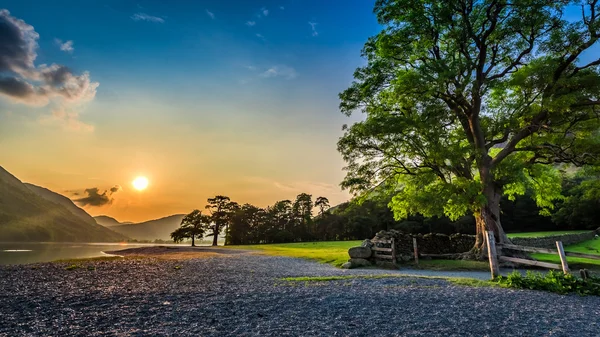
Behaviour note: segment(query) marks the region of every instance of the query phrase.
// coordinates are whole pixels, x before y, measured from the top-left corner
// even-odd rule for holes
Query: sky
[[[240,203],[250,203],[263,207],[283,199],[293,199],[301,192],[328,197],[332,205],[348,200],[350,194],[340,189],[344,163],[335,146],[343,124],[355,122],[359,117],[347,117],[340,112],[338,94],[349,86],[355,69],[364,64],[360,51],[367,38],[379,32],[371,0],[183,1],[64,0],[46,1],[14,0],[0,4],[0,44],[10,48],[0,48],[0,74],[17,74],[0,79],[0,165],[23,181],[42,186],[70,197],[92,215],[109,215],[121,221],[143,221],[204,207],[207,198],[220,194]],[[132,181],[140,175],[149,179],[149,187],[141,192],[133,188]]]

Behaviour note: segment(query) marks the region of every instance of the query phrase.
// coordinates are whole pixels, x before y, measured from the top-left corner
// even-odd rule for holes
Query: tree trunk
[[[192,242],[191,246],[194,247],[195,245],[195,235],[192,235],[191,239],[192,237]]]
[[[225,226],[225,238],[224,245],[228,245],[229,230],[229,226],[227,223]]]
[[[219,225],[216,223],[215,222],[214,229],[214,233],[212,246],[217,246],[217,242],[219,230]]]
[[[474,253],[476,257],[481,258],[486,254],[485,231],[493,231],[497,243],[502,244],[506,243],[510,244],[511,242],[502,228],[500,220],[500,201],[502,194],[501,188],[491,183],[485,187],[483,192],[486,198],[486,203],[479,211],[474,214],[476,222],[476,241],[472,253]]]

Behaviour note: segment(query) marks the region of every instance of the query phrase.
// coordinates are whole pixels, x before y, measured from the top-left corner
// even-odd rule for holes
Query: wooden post
[[[393,263],[395,264],[397,263],[396,250],[395,244],[395,240],[393,237],[391,240],[392,258]]]
[[[567,261],[562,242],[560,241],[556,241],[556,244],[558,252],[560,258],[563,271],[566,274],[570,273],[570,272]]]
[[[494,279],[499,275],[499,268],[496,248],[494,234],[492,231],[486,231],[486,237],[490,267],[491,274],[491,278]]]
[[[413,238],[413,243],[414,255],[415,263],[418,267],[419,263],[419,258],[418,251],[417,240],[414,236]]]

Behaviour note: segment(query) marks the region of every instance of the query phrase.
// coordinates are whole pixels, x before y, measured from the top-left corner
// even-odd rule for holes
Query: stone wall
[[[412,238],[416,236],[419,253],[424,254],[451,254],[467,252],[475,245],[475,235],[456,234],[448,235],[436,233],[423,234],[409,234],[394,230],[378,232],[373,239],[395,239],[397,254],[401,256],[412,256],[413,252],[413,245]],[[588,240],[594,239],[596,233],[600,231],[600,230],[576,234],[568,234],[535,238],[517,238],[511,239],[512,243],[517,245],[552,249],[556,248],[555,241],[562,241],[564,246],[573,244]]]
[[[413,237],[417,238],[417,244],[420,254],[446,254],[461,253],[469,251],[475,244],[475,235],[456,234],[448,235],[436,233],[431,233],[423,235],[419,234],[411,235],[394,230],[378,232],[373,239],[389,239],[394,238],[395,241],[397,254],[401,256],[413,256]]]
[[[369,265],[381,262],[376,260],[372,254],[372,249],[373,245],[382,246],[386,244],[376,243],[377,239],[394,239],[398,261],[407,261],[414,258],[413,242],[413,238],[417,239],[419,254],[457,254],[468,252],[475,244],[475,235],[456,234],[448,235],[436,233],[431,233],[423,235],[419,234],[409,234],[394,230],[389,231],[381,231],[371,240],[365,240],[360,247],[354,247],[349,249],[350,260],[341,267],[346,268],[350,268]],[[594,239],[597,234],[600,234],[600,228],[595,231],[577,234],[568,234],[536,238],[515,238],[510,241],[517,245],[554,249],[556,248],[555,241],[562,241],[565,246],[588,240]],[[385,248],[389,248],[388,244]]]
[[[597,231],[591,231],[589,232],[582,233],[576,234],[569,234],[550,236],[535,238],[512,238],[511,240],[513,244],[517,245],[551,249],[556,249],[556,241],[562,241],[564,247],[565,246],[589,240],[594,239]]]

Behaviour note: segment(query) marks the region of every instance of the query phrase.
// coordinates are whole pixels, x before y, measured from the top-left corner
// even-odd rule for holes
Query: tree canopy
[[[202,239],[206,231],[210,225],[210,217],[203,215],[201,211],[196,209],[189,213],[182,219],[180,227],[171,233],[171,237],[175,243],[181,242],[186,239],[191,239],[192,241],[191,245],[195,247],[195,239]]]
[[[365,43],[363,54],[368,64],[356,70],[353,84],[340,95],[342,111],[348,115],[358,110],[366,114],[366,119],[347,127],[337,146],[347,163],[347,175],[342,185],[358,195],[378,186],[395,196],[389,204],[398,220],[417,213],[427,216],[448,216],[453,220],[472,211],[476,218],[478,238],[477,247],[481,249],[481,232],[493,229],[500,242],[508,241],[500,223],[500,200],[503,194],[513,198],[528,192],[547,215],[560,196],[561,177],[555,165],[597,165],[600,148],[600,89],[599,58],[582,58],[597,42],[600,35],[600,6],[597,0],[578,1],[530,0],[377,0],[374,11],[384,29]],[[565,11],[576,5],[580,17],[566,19]]]

